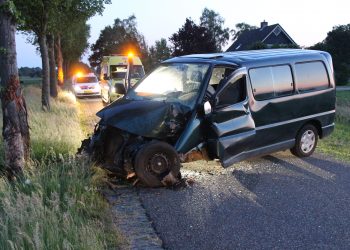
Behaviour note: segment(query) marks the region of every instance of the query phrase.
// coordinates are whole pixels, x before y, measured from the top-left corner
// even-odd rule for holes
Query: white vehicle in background
[[[92,96],[96,96],[100,97],[101,95],[101,88],[98,80],[94,73],[88,73],[90,74],[81,75],[79,74],[72,79],[72,85],[74,92],[77,97]]]

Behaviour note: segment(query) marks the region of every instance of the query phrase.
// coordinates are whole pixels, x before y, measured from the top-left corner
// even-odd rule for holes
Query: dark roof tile
[[[275,25],[270,25],[263,28],[260,28],[252,30],[242,32],[242,33],[234,43],[226,50],[227,52],[231,51],[242,50],[247,50],[253,44],[257,42],[261,42],[270,32],[272,32],[275,27],[279,25],[280,24],[273,24]]]

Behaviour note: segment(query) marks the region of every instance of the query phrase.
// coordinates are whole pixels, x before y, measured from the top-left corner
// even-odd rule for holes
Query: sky
[[[309,46],[321,41],[325,38],[328,33],[335,25],[350,24],[350,0],[319,1],[315,0],[246,0],[242,1],[228,0],[121,0],[112,0],[112,4],[106,5],[102,16],[96,16],[91,18],[88,22],[91,26],[91,36],[88,43],[93,44],[98,38],[101,30],[108,25],[113,25],[114,19],[118,18],[123,19],[128,17],[133,14],[137,17],[138,30],[144,35],[148,45],[153,45],[155,41],[161,38],[168,38],[174,33],[178,31],[185,22],[185,19],[189,17],[197,23],[205,6],[219,13],[225,20],[225,26],[233,30],[236,23],[243,22],[247,23],[251,25],[260,26],[260,22],[266,20],[269,25],[279,23],[284,29],[293,39],[296,43],[302,46]],[[35,46],[28,43],[25,35],[19,33],[16,35],[18,67],[41,67],[41,60]],[[91,51],[88,49],[81,60],[88,63],[87,59]],[[230,45],[231,41],[226,46]]]

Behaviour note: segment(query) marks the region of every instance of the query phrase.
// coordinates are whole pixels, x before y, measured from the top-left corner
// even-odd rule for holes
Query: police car
[[[75,94],[77,97],[90,96],[101,96],[101,88],[98,80],[94,73],[91,73],[83,75],[79,74],[74,77],[72,82],[72,86]]]

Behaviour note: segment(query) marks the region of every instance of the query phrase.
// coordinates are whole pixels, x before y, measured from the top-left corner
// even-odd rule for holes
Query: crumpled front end
[[[85,150],[93,161],[98,163],[104,168],[118,175],[126,178],[132,180],[135,184],[140,181],[147,186],[158,187],[156,186],[172,185],[180,180],[180,160],[173,146],[181,134],[185,127],[191,112],[187,107],[176,103],[171,103],[151,101],[131,101],[123,99],[113,103],[102,110],[97,114],[101,119],[97,125],[92,136],[83,142]]]
[[[144,100],[140,101],[122,99],[115,102],[101,110],[97,114],[101,119],[100,123],[126,131],[132,134],[139,135],[148,138],[152,138],[162,140],[176,140],[181,133],[191,112],[187,106],[176,103],[157,101]]]

